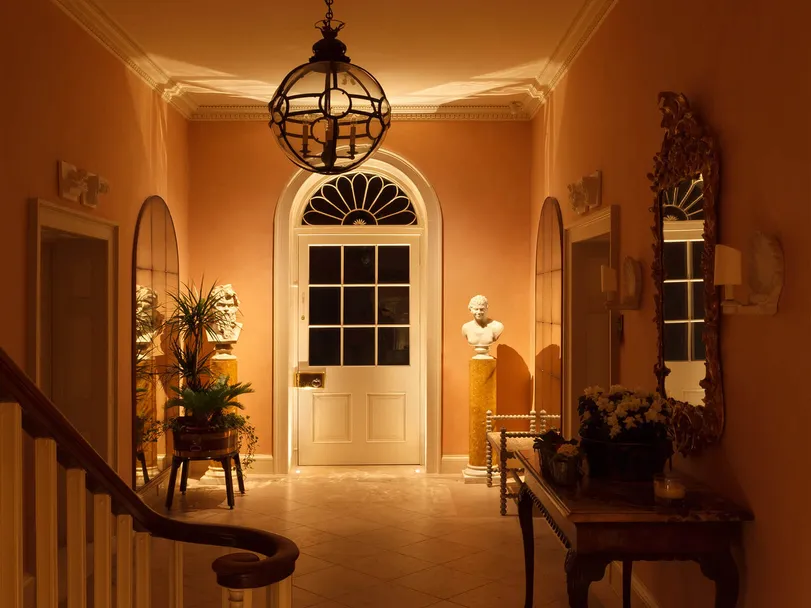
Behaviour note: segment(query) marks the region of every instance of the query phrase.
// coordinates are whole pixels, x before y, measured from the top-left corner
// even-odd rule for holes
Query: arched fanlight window
[[[703,176],[692,180],[687,179],[680,182],[671,189],[662,191],[662,215],[665,221],[700,220],[704,218],[703,201]]]
[[[417,224],[417,218],[414,207],[407,194],[395,182],[376,174],[359,172],[341,175],[326,182],[312,195],[304,211],[301,222],[303,226],[356,225],[354,226],[370,225],[397,225],[404,226]]]

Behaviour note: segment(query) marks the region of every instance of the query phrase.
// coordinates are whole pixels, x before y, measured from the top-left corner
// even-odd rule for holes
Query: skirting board
[[[632,574],[632,593],[648,608],[659,608],[658,604],[648,588],[644,585],[636,574]],[[622,569],[622,564],[619,562],[611,562],[612,576],[612,582],[615,578],[619,583],[621,591]]]
[[[273,456],[270,454],[255,454],[253,463],[247,473],[248,475],[252,474],[261,475],[275,475],[273,467]]]
[[[468,454],[463,454],[461,455],[443,455],[441,459],[439,474],[457,474],[461,475],[468,463]]]

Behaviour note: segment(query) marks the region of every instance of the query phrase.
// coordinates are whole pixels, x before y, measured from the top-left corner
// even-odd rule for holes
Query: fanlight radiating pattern
[[[417,218],[413,205],[405,192],[395,183],[379,175],[364,173],[353,173],[339,176],[323,184],[311,198],[302,216],[302,225],[309,226],[340,225],[417,225]]]
[[[703,201],[703,177],[692,180],[684,180],[670,190],[662,191],[662,217],[666,221],[700,220],[704,218]]]

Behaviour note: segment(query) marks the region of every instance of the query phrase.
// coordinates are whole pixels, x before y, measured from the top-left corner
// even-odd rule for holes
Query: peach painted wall
[[[4,57],[0,161],[3,173],[1,195],[3,220],[0,224],[0,256],[7,261],[4,270],[4,296],[0,302],[0,344],[20,365],[25,366],[28,346],[26,334],[29,305],[26,294],[28,266],[26,250],[28,198],[39,197],[119,224],[119,283],[118,363],[119,409],[118,443],[121,475],[129,481],[131,466],[131,324],[132,304],[131,271],[134,228],[140,205],[151,194],[164,196],[173,214],[178,235],[181,272],[186,273],[188,257],[187,223],[188,179],[187,122],[90,35],[48,0],[27,0],[23,2],[4,2],[0,22],[0,56]],[[56,164],[59,158],[101,175],[110,182],[110,192],[102,197],[96,211],[58,198]]]
[[[685,0],[677,6],[645,0],[620,0],[576,61],[533,123],[532,192],[532,242],[544,195],[559,197],[566,226],[576,219],[566,203],[566,184],[596,169],[603,170],[603,202],[620,205],[621,256],[632,255],[649,267],[652,258],[651,213],[652,195],[646,177],[662,139],[656,93],[666,89],[685,93],[717,135],[721,152],[720,238],[724,243],[743,249],[756,229],[779,236],[786,254],[786,283],[777,317],[723,317],[722,322],[722,358],[727,404],[727,429],[721,445],[680,465],[753,510],[757,522],[746,526],[738,559],[742,574],[740,607],[811,605],[811,594],[806,582],[810,533],[802,483],[793,477],[792,470],[805,475],[809,462],[805,396],[811,361],[806,344],[811,328],[811,292],[808,276],[811,255],[809,183],[809,46],[805,28],[811,8],[798,0],[785,3]],[[627,385],[654,386],[655,333],[651,284],[646,269],[643,309],[625,313],[625,340],[621,355],[621,382]],[[663,608],[712,606],[712,587],[693,564],[642,565],[635,568]]]
[[[500,400],[506,411],[529,410],[529,273],[531,255],[526,224],[528,217],[530,135],[527,123],[462,123],[394,122],[385,147],[409,159],[426,177],[438,194],[444,219],[444,275],[443,454],[467,454],[467,363],[470,353],[459,329],[468,318],[468,299],[479,292],[489,296],[492,314],[507,326],[498,353],[502,361]],[[293,166],[281,153],[264,123],[196,123],[190,125],[191,200],[190,235],[191,277],[231,282],[240,296],[244,314],[244,327],[236,352],[240,360],[240,379],[253,382],[257,393],[246,398],[247,412],[256,424],[261,440],[258,452],[271,453],[273,225],[276,203],[293,172]]]

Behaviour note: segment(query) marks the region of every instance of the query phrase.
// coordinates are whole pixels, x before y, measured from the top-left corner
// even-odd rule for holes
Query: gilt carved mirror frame
[[[665,394],[665,380],[670,372],[665,363],[664,336],[664,221],[661,202],[662,192],[671,190],[684,180],[703,178],[704,243],[701,268],[703,274],[705,318],[702,338],[706,352],[705,361],[706,374],[699,386],[704,389],[703,407],[679,402],[675,405],[673,421],[677,451],[685,455],[699,453],[703,447],[717,442],[723,433],[725,417],[720,352],[720,299],[713,279],[715,251],[717,239],[717,206],[719,187],[719,162],[717,145],[713,136],[694,113],[685,95],[663,91],[658,98],[665,134],[660,152],[654,158],[654,172],[648,175],[655,196],[653,205],[654,223],[652,230],[654,235],[652,273],[654,285],[655,319],[658,335],[658,355],[654,369],[660,393]]]

